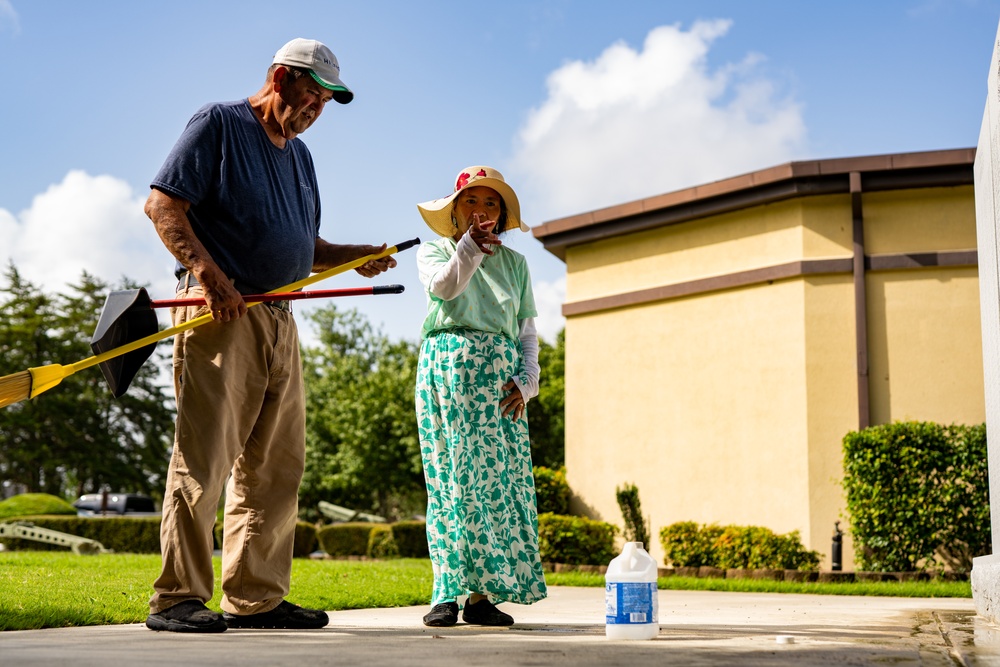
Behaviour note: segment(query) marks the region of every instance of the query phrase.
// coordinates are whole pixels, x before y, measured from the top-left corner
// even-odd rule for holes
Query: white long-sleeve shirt
[[[466,234],[457,242],[454,253],[445,264],[424,262],[418,261],[419,276],[429,293],[443,301],[451,301],[465,292],[486,256],[472,240],[470,236]],[[538,395],[538,389],[540,369],[538,362],[538,339],[533,317],[518,320],[518,338],[521,344],[523,359],[524,372],[522,377],[512,377],[525,402]]]

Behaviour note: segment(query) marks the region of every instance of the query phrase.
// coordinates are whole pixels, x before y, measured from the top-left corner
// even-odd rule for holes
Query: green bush
[[[949,491],[947,495],[951,516],[939,526],[939,534],[936,555],[952,570],[964,572],[971,571],[973,558],[992,553],[991,516],[989,500],[989,479],[986,424],[952,427],[954,434],[952,439],[953,475],[949,480]]]
[[[549,562],[571,564],[605,565],[617,555],[614,544],[614,538],[618,531],[617,527],[611,524],[582,517],[544,513],[538,515],[539,541],[540,557],[543,562]]]
[[[40,493],[19,494],[0,502],[0,521],[26,516],[59,515],[68,515],[75,516],[78,512],[70,503],[56,496]]]
[[[374,558],[395,558],[399,557],[399,550],[394,540],[393,528],[387,524],[375,524],[369,535],[369,541],[367,551],[368,556]]]
[[[899,422],[848,433],[844,439],[844,479],[856,564],[859,569],[878,572],[924,570],[935,567],[937,556],[953,570],[969,571],[972,558],[991,551],[991,527],[989,511],[987,453],[985,426],[948,426],[927,422]]]
[[[322,550],[332,556],[363,556],[368,554],[371,531],[379,524],[364,522],[349,522],[329,525],[318,530],[317,537]]]
[[[563,515],[569,515],[570,489],[566,479],[565,469],[561,468],[557,470],[540,466],[533,468],[538,514],[548,513]]]
[[[660,532],[661,545],[664,552],[664,560],[665,564],[677,567],[696,567],[712,565],[716,562],[715,547],[715,541],[722,533],[724,529],[714,524],[702,526],[692,521],[676,523],[663,527]]]
[[[426,529],[426,523],[422,521],[402,521],[392,524],[392,530],[395,542],[401,557],[408,558],[425,558],[429,557]]]
[[[817,552],[806,550],[802,544],[798,530],[785,535],[778,535],[766,527],[754,526],[727,526],[715,540],[714,545],[715,562],[709,564],[720,568],[817,570],[821,555]]]
[[[92,518],[60,516],[36,516],[19,519],[33,524],[37,527],[49,529],[97,541],[107,548],[119,553],[160,553],[159,537],[160,517],[108,517]],[[6,539],[2,541],[7,548],[14,550],[64,550],[63,547],[22,539]]]
[[[797,530],[782,536],[765,527],[753,526],[719,526],[714,524],[701,526],[695,522],[676,522],[660,530],[661,545],[664,551],[664,562],[675,567],[693,567],[708,566],[721,568],[758,569],[786,569],[817,570],[821,554],[805,549]]]

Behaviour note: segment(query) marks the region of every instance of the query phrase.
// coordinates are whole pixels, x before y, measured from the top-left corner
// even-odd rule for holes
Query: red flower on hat
[[[487,174],[484,169],[480,169],[478,173],[477,171],[477,177],[485,177],[488,175]]]
[[[471,177],[470,174],[463,172],[458,178],[456,183],[455,190],[456,192],[460,190],[466,186],[468,182]]]

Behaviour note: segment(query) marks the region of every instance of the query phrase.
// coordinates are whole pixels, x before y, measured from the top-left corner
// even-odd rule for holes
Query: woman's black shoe
[[[429,613],[423,617],[423,622],[426,626],[435,627],[450,627],[456,625],[458,618],[458,606],[456,602],[447,602],[435,605]]]
[[[463,610],[463,620],[467,623],[488,626],[509,626],[514,623],[514,619],[509,615],[502,612],[487,599],[483,598],[478,602],[474,604],[467,603]]]

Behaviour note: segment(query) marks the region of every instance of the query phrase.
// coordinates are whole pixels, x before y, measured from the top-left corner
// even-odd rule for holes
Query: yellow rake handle
[[[32,374],[31,398],[57,385],[62,379],[79,371],[99,364],[111,359],[207,323],[212,320],[211,312],[180,324],[66,366],[56,364],[28,369]],[[267,294],[294,291],[336,275],[358,267],[370,261],[386,257],[416,245],[420,242],[419,237],[391,247],[380,253],[368,255],[312,275],[299,281],[272,290]],[[258,305],[258,302],[248,304],[248,308]]]

